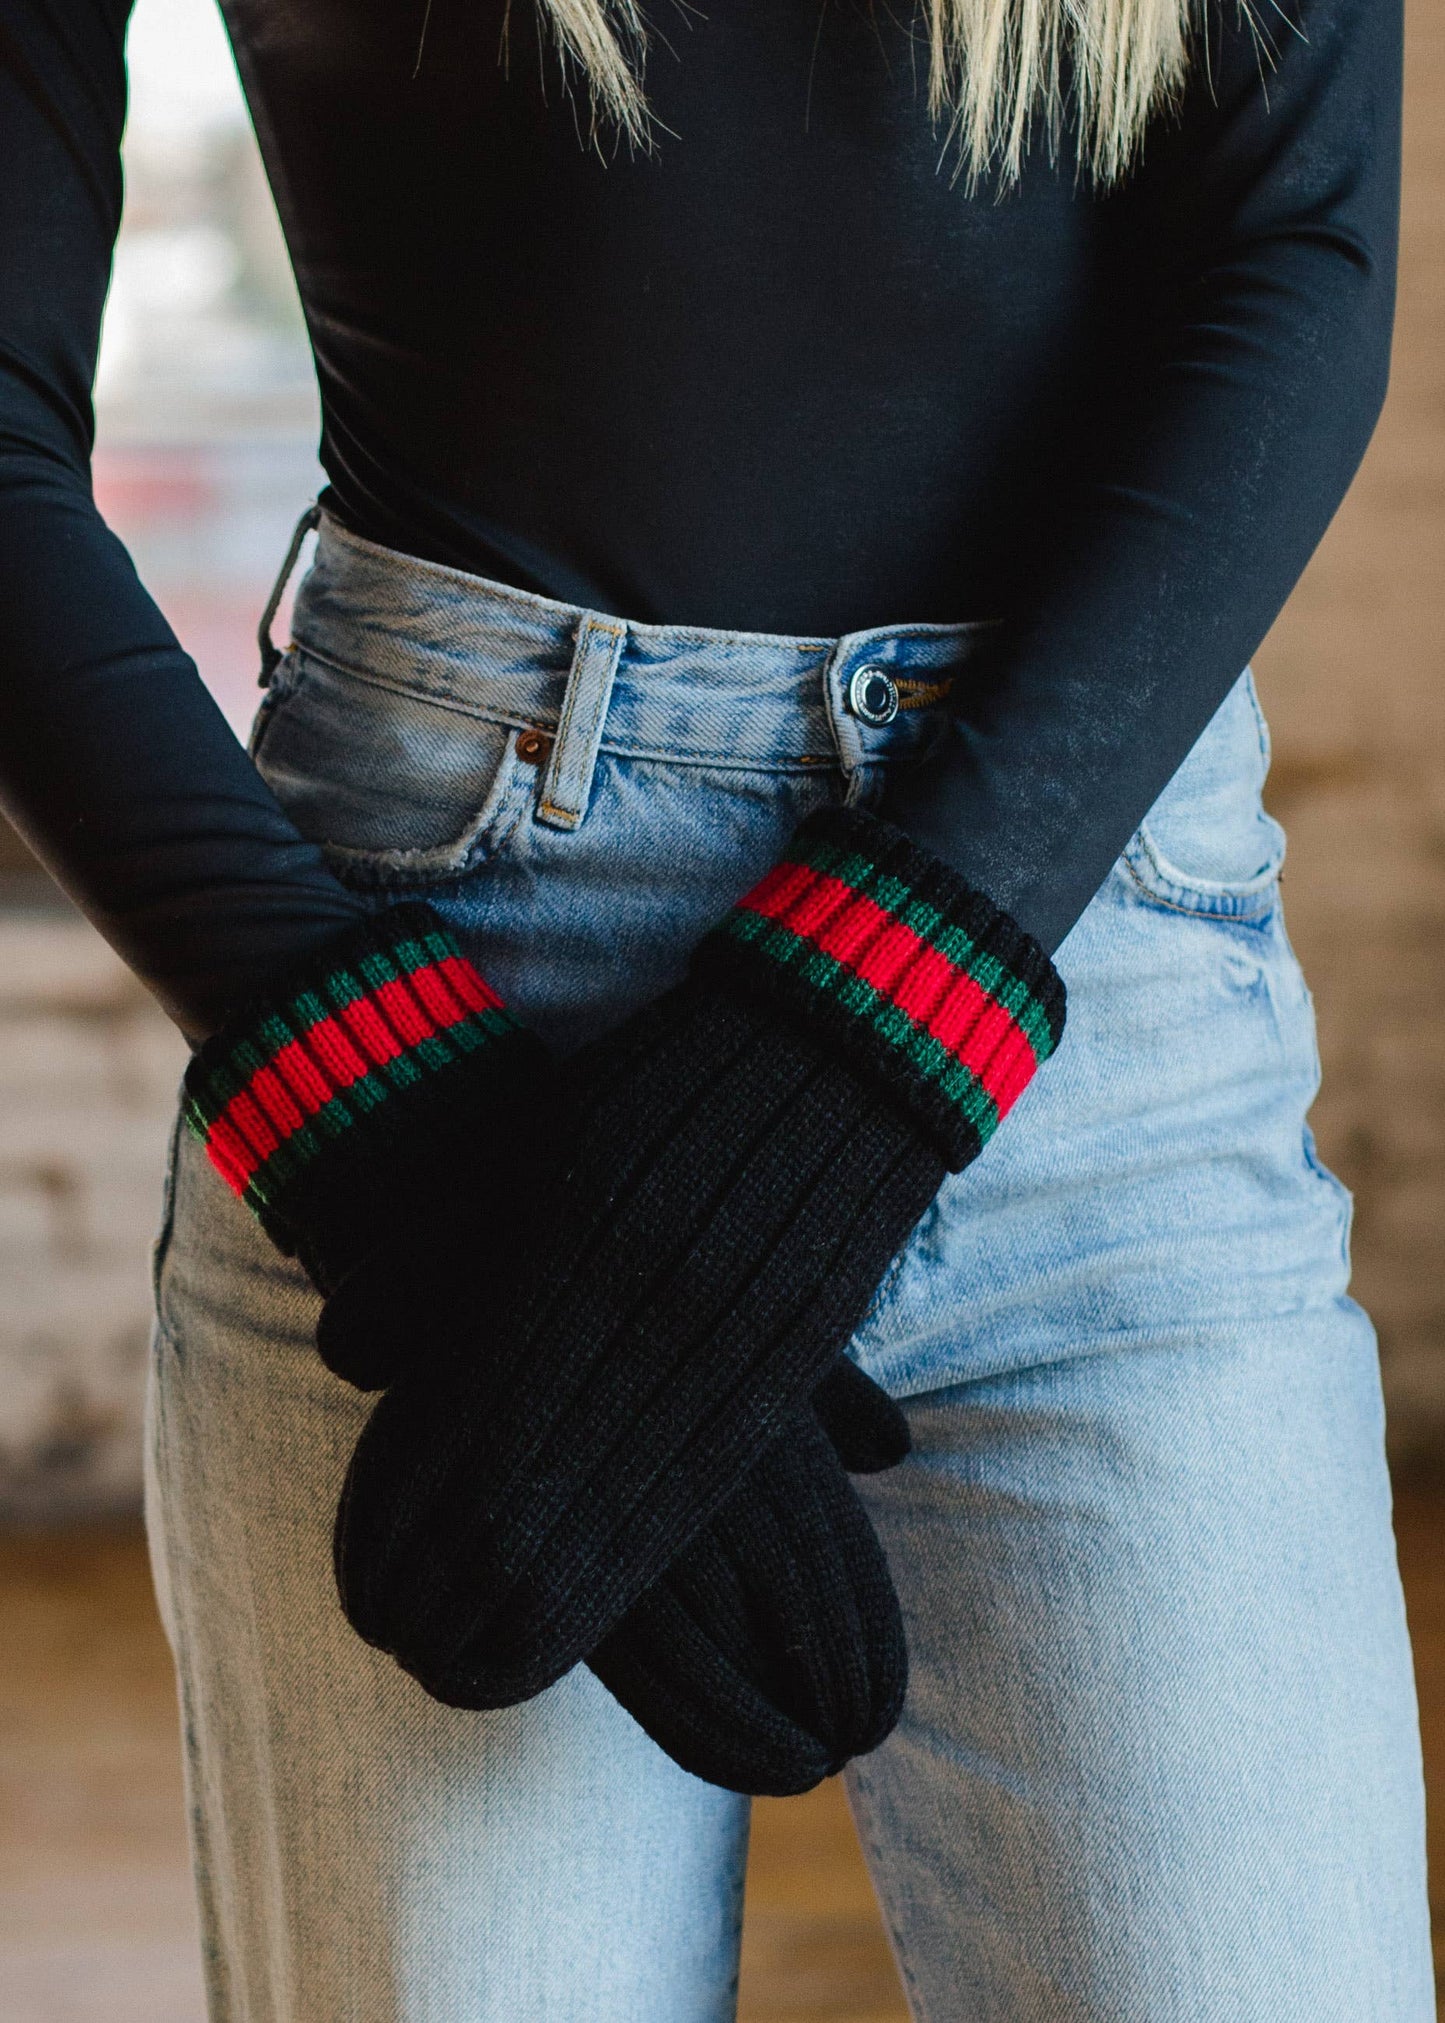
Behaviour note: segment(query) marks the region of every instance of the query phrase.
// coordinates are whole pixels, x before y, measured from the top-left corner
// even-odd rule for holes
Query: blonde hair
[[[1066,78],[1071,79],[1081,164],[1101,185],[1113,181],[1131,164],[1150,115],[1177,95],[1184,77],[1192,0],[926,0],[930,60],[929,109],[957,145],[959,165],[971,183],[992,171],[1006,183],[1017,178],[1030,137],[1041,126],[1051,151],[1056,150],[1066,109]],[[647,38],[636,0],[543,0],[560,44],[588,81],[595,109],[635,142],[647,143],[649,118],[639,72]]]

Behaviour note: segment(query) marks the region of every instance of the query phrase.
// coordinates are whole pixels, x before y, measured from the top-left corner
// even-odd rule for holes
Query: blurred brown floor
[[[170,1659],[155,1616],[143,1546],[134,1532],[0,1538],[0,2023],[201,2023],[186,1862]],[[749,1879],[741,2016],[743,2023],[906,2023],[906,2012],[840,1791],[835,1785],[807,1799],[757,1806]],[[1413,1488],[1400,1494],[1398,1528],[1417,1656],[1429,1780],[1445,1815],[1445,1488]],[[1445,1884],[1445,1841],[1437,1821],[1434,1865]]]

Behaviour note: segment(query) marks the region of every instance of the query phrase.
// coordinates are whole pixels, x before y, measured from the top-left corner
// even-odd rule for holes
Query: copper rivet
[[[540,764],[546,757],[551,747],[551,738],[545,731],[530,727],[518,734],[515,747],[517,758],[523,762],[532,765]]]

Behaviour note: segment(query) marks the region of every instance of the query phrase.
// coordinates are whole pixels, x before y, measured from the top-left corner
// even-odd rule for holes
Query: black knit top
[[[1016,188],[967,187],[926,113],[926,59],[911,12],[852,0],[720,0],[703,12],[656,8],[647,82],[659,138],[651,154],[595,144],[520,1],[472,0],[222,0],[307,311],[320,381],[332,508],[379,542],[633,619],[820,634],[911,620],[1006,619],[939,760],[896,787],[885,812],[1055,948],[1269,626],[1338,504],[1368,440],[1385,387],[1394,282],[1401,35],[1398,0],[1282,0],[1283,10],[1209,0],[1184,105],[1155,121],[1138,172],[1107,196],[1037,145]],[[357,904],[291,826],[234,740],[90,499],[90,384],[120,198],[126,0],[0,0],[0,787],[11,816],[107,935],[193,1033],[209,1030],[267,974],[351,919]]]

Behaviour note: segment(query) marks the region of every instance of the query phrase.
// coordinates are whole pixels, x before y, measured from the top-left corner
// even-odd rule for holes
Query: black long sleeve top
[[[886,810],[1055,948],[1275,617],[1343,495],[1373,428],[1385,387],[1394,288],[1401,38],[1399,0],[1282,0],[1284,12],[1209,0],[1183,105],[1154,121],[1137,172],[1105,194],[1038,145],[1016,187],[967,189],[928,121],[915,23],[853,0],[731,0],[668,20],[646,71],[660,139],[651,154],[593,145],[525,12],[494,0],[222,0],[297,275],[319,373],[332,508],[357,531],[391,546],[634,619],[818,634],[911,620],[1002,617],[989,662],[934,762],[900,776]],[[13,820],[108,937],[193,1035],[210,1030],[267,975],[352,918],[357,904],[271,798],[92,503],[90,387],[120,199],[126,0],[0,0],[0,791]]]

